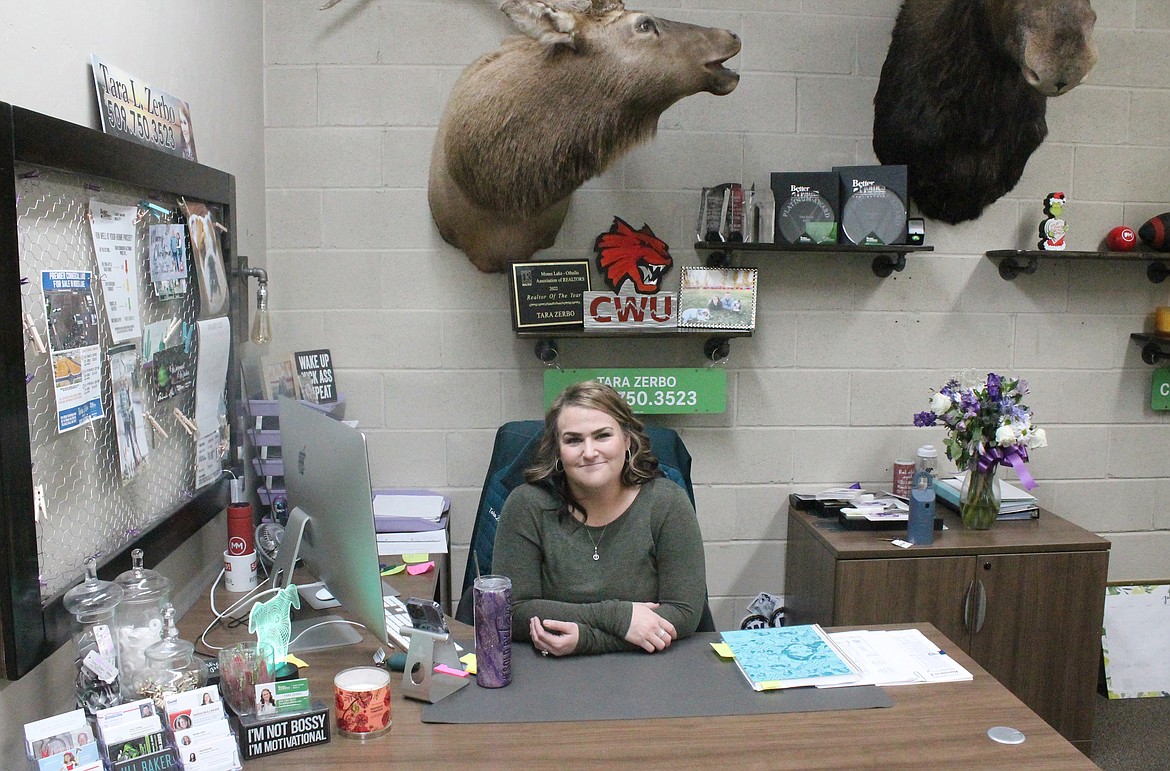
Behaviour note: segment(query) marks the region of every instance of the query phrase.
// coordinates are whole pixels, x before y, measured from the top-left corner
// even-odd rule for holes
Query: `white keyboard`
[[[401,650],[406,652],[409,648],[409,638],[400,631],[404,627],[411,627],[412,624],[404,603],[396,596],[387,595],[383,596],[384,604],[385,627],[389,640]]]

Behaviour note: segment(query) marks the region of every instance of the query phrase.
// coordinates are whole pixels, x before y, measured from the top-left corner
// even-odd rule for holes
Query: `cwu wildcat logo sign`
[[[677,327],[677,299],[672,293],[661,293],[663,275],[674,265],[667,244],[657,237],[647,224],[636,230],[619,217],[615,217],[610,230],[597,236],[594,246],[598,268],[612,292],[585,291],[583,295],[585,329],[594,331],[638,328]]]

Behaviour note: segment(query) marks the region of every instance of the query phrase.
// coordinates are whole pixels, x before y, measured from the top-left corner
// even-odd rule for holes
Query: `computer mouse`
[[[328,589],[323,587],[315,593],[316,599],[320,601],[326,602],[334,600],[334,596],[330,593]]]

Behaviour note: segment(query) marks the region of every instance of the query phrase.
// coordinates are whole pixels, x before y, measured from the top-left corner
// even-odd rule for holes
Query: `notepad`
[[[817,624],[781,627],[724,631],[721,635],[734,654],[736,663],[754,690],[758,691],[809,686],[827,686],[853,683],[861,681],[861,672],[838,648]]]

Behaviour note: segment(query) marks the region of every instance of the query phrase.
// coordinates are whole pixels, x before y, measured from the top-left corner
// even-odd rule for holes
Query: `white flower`
[[[1012,446],[1018,444],[1019,440],[1013,427],[1009,424],[1005,424],[998,428],[995,435],[995,440],[998,445],[1004,447]]]
[[[1025,444],[1030,449],[1042,448],[1047,446],[1046,434],[1044,429],[1040,428],[1033,428],[1025,438]]]
[[[941,415],[951,408],[952,402],[950,398],[941,392],[935,392],[931,399],[931,411],[937,415]]]

